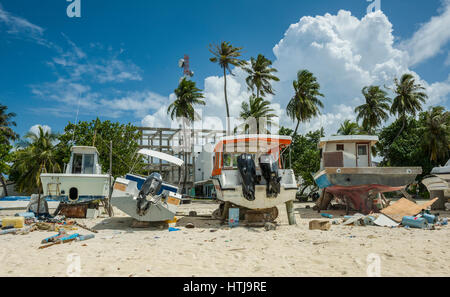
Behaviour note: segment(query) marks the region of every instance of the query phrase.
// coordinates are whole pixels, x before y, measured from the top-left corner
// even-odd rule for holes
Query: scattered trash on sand
[[[325,221],[313,220],[309,222],[309,230],[318,230],[327,231],[331,228],[331,224],[330,221]]]
[[[418,214],[422,211],[432,206],[438,199],[438,198],[433,199],[423,204],[419,205],[405,198],[401,198],[401,199],[387,207],[381,210],[381,212],[389,217],[395,221],[400,223],[404,216],[414,216]]]
[[[266,231],[275,230],[276,230],[276,226],[277,228],[276,224],[268,222],[266,223],[265,223],[264,227]]]
[[[187,228],[195,228],[195,225],[192,223],[188,223],[184,226]]]
[[[385,215],[384,214],[380,214],[376,220],[374,222],[375,225],[383,227],[398,227],[400,224],[391,219]]]

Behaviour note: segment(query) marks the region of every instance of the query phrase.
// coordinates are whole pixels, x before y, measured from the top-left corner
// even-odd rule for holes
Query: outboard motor
[[[262,154],[259,159],[259,164],[263,176],[266,181],[266,193],[267,197],[276,197],[280,193],[280,189],[281,185],[280,182],[281,178],[278,173],[278,165],[274,157],[270,154]]]
[[[240,174],[242,178],[242,188],[244,197],[248,200],[251,201],[255,200],[255,194],[256,172],[256,166],[251,154],[243,154],[238,157],[237,162],[237,166],[239,170]]]
[[[148,195],[155,196],[161,190],[162,184],[162,178],[160,174],[155,172],[150,175],[146,180],[142,186],[137,198],[137,213],[141,216],[145,215],[149,209],[151,204],[153,201],[149,201],[146,199]]]

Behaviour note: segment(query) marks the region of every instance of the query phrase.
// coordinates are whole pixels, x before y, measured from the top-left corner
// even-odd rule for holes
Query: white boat
[[[431,198],[438,197],[439,201],[432,205],[433,210],[441,209],[445,209],[445,204],[450,196],[450,160],[448,160],[445,166],[441,166],[433,168],[430,175],[426,176],[421,182],[425,185],[430,194]]]
[[[91,201],[104,199],[109,196],[110,188],[114,181],[113,177],[108,174],[102,174],[102,169],[98,160],[99,154],[96,148],[91,146],[73,146],[71,149],[71,155],[69,163],[66,169],[65,173],[42,173],[40,176],[43,188],[43,196],[47,198],[57,200],[63,203],[74,204],[86,203]]]
[[[114,184],[112,193],[111,204],[135,219],[144,222],[151,222],[171,220],[173,219],[182,200],[182,196],[178,194],[179,186],[171,185],[163,182],[160,173],[152,173],[149,177],[145,177],[132,173],[128,173],[125,177],[117,178]],[[181,167],[184,163],[181,159],[164,153],[147,149],[142,149],[138,151],[139,155],[155,158],[174,164]]]
[[[228,136],[221,138],[214,148],[214,165],[212,173],[212,178],[217,194],[217,199],[236,205],[245,209],[266,212],[272,215],[271,219],[275,219],[279,215],[276,206],[295,199],[297,188],[295,176],[292,169],[283,169],[280,155],[291,143],[291,137],[278,135],[250,134],[246,135]],[[219,212],[224,212],[221,208]]]

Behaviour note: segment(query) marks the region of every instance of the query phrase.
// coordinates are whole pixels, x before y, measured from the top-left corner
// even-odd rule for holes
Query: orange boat
[[[297,189],[296,179],[292,169],[283,169],[283,163],[280,157],[285,150],[290,146],[292,140],[290,136],[255,134],[222,137],[214,147],[212,180],[216,190],[218,199],[224,202],[218,212],[223,212],[223,205],[227,203],[245,209],[267,212],[273,221],[278,215],[277,205],[294,200]]]

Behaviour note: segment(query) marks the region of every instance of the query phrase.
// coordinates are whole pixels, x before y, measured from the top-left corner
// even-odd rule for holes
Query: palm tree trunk
[[[401,129],[400,130],[392,142],[393,144],[399,136],[400,136],[404,129],[406,124],[406,117],[401,117],[403,118],[402,125]]]
[[[297,133],[298,128],[300,123],[300,120],[298,120],[298,122],[296,126],[295,130],[293,134],[293,137],[295,137]]]
[[[224,90],[225,100],[227,115],[227,135],[230,135],[230,133],[229,133],[231,128],[230,123],[230,118],[228,102],[227,97],[227,87],[226,72],[226,68],[224,68]]]
[[[184,120],[183,118],[183,123],[184,139],[184,171],[183,184],[183,188],[182,188],[185,192],[186,195],[187,193],[186,185],[187,181],[187,175],[188,171],[187,169],[188,165],[187,160],[187,147],[186,149],[187,140],[186,129]]]
[[[0,181],[3,187],[4,191],[4,195],[7,196],[8,196],[7,187],[6,183],[2,174],[0,174]]]

